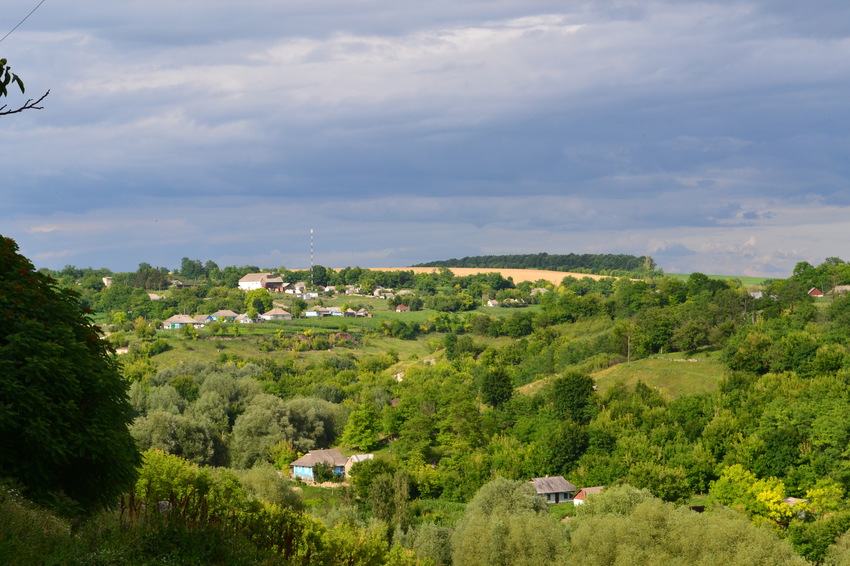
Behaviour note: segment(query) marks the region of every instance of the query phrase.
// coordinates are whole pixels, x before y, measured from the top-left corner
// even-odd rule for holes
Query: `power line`
[[[45,0],[41,0],[29,14],[28,14],[15,26],[5,35],[0,39],[0,43],[4,40],[19,27],[43,4]]]

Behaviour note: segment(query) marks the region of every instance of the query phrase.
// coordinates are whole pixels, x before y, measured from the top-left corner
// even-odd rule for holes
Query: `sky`
[[[313,230],[314,263],[330,267],[390,267],[473,255],[599,253],[651,255],[665,272],[786,277],[800,260],[816,264],[833,255],[850,261],[850,4],[844,0],[685,1],[435,0],[424,2],[373,0],[180,0],[86,0],[48,0],[0,45],[0,55],[26,83],[26,96],[14,91],[0,103],[14,107],[50,89],[41,109],[0,117],[0,235],[13,238],[37,267],[60,269],[66,265],[134,271],[141,262],[175,269],[184,257],[226,265],[309,268]],[[0,13],[0,36],[15,27],[39,0],[6,0]]]

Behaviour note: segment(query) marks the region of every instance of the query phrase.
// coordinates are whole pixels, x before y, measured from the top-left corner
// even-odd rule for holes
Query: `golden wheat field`
[[[525,269],[477,268],[461,268],[451,267],[450,270],[457,276],[464,276],[482,273],[499,273],[505,278],[511,277],[516,284],[525,281],[529,281],[533,282],[542,279],[557,285],[567,276],[572,276],[580,279],[584,277],[589,277],[593,279],[601,279],[605,277],[600,275],[541,270]],[[397,271],[401,270],[412,271],[415,273],[423,273],[436,272],[440,268],[430,267],[394,267],[390,268],[371,268],[375,270],[386,271]]]

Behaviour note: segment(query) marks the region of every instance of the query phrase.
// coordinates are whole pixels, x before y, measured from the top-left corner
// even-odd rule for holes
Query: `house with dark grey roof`
[[[572,501],[574,495],[577,490],[576,486],[569,482],[562,476],[549,476],[542,478],[534,478],[530,480],[538,495],[546,498],[547,503],[559,503],[568,501]]]

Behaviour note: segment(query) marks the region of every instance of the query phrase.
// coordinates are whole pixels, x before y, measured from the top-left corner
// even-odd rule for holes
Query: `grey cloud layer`
[[[48,5],[1,46],[32,92],[52,88],[46,110],[3,119],[7,134],[0,138],[0,165],[15,183],[0,186],[0,226],[43,265],[88,264],[131,270],[139,260],[175,266],[183,255],[209,257],[229,263],[261,263],[261,259],[304,265],[299,239],[314,225],[329,237],[324,264],[411,262],[478,253],[599,251],[654,254],[666,269],[788,274],[796,261],[843,254],[834,237],[848,205],[848,115],[843,109],[850,67],[848,8],[836,1],[805,11],[788,2],[629,2],[564,4],[550,1],[392,3],[383,1],[295,3],[182,2],[91,2],[73,7]]]

